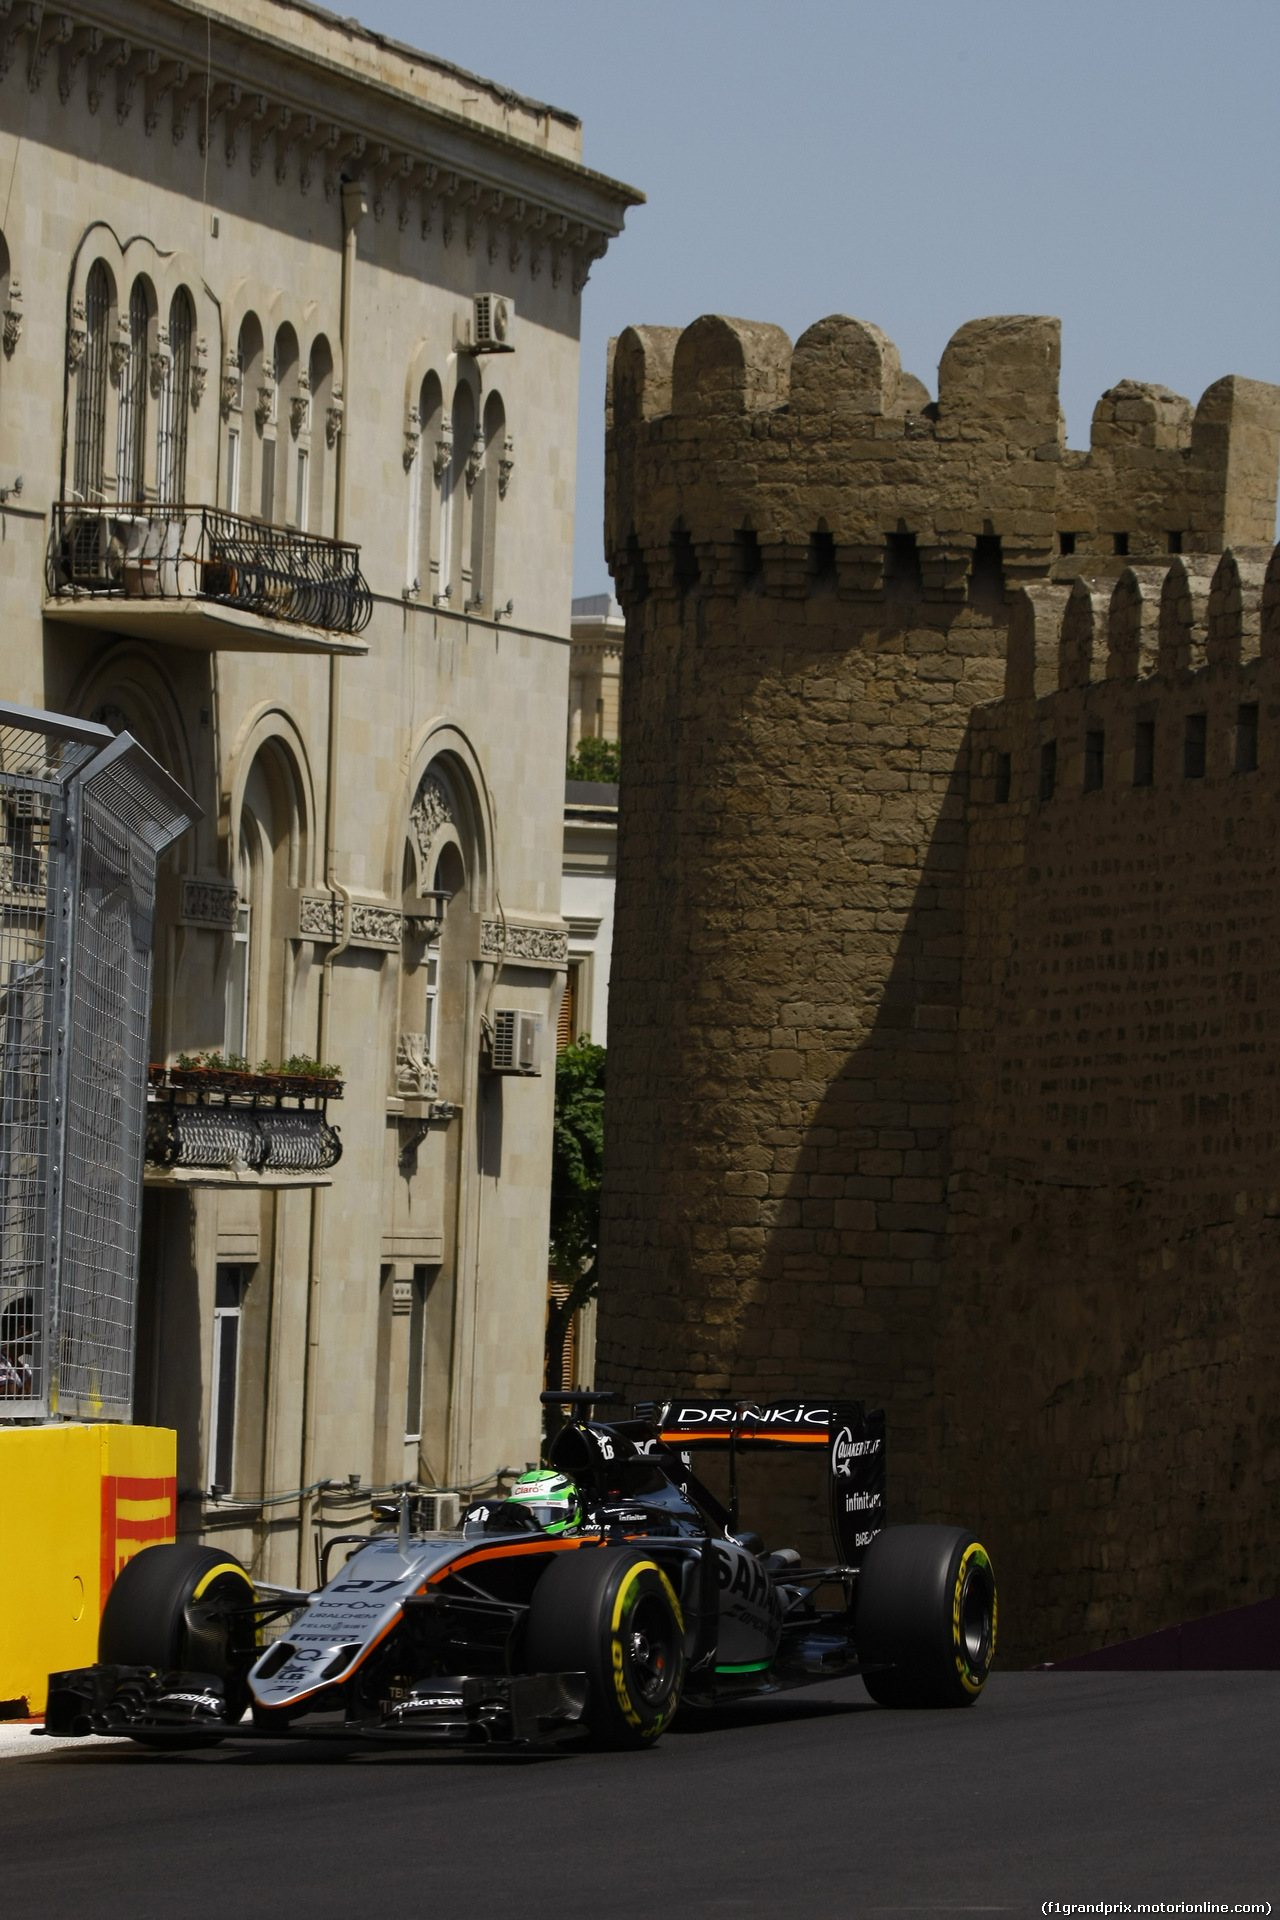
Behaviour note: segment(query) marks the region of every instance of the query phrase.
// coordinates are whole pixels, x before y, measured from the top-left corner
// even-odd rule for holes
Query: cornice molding
[[[0,82],[36,89],[56,70],[58,98],[72,111],[109,112],[144,138],[193,139],[232,166],[247,165],[262,183],[335,197],[345,178],[365,183],[375,220],[394,216],[403,230],[416,218],[424,239],[438,231],[447,248],[459,242],[516,272],[523,264],[535,280],[545,267],[554,286],[567,279],[576,294],[642,194],[570,159],[411,95],[244,21],[175,0],[97,0],[56,15],[20,0],[0,0]]]

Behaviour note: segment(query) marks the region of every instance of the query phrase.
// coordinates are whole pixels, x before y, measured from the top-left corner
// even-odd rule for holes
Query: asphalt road
[[[415,1914],[607,1920],[866,1914],[1041,1913],[1043,1902],[1280,1901],[1280,1673],[1130,1674],[997,1674],[975,1710],[902,1714],[871,1707],[858,1681],[833,1683],[676,1728],[652,1752],[524,1758],[380,1755],[301,1744],[235,1745],[181,1757],[114,1748],[49,1750],[0,1764],[0,1899],[5,1913],[75,1915],[77,1920],[182,1916],[324,1920]]]

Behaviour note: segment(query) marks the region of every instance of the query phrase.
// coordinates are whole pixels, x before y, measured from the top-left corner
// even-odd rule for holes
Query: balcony
[[[338,1131],[327,1119],[328,1100],[343,1097],[342,1080],[285,1073],[202,1068],[191,1070],[152,1065],[149,1076],[144,1179],[147,1188],[229,1187],[283,1188],[328,1186],[343,1149]]]
[[[95,506],[60,501],[53,506],[44,613],[48,619],[206,651],[220,650],[365,655],[368,645],[358,638],[372,615],[372,596],[359,568],[359,547],[271,525],[208,507],[154,504]]]

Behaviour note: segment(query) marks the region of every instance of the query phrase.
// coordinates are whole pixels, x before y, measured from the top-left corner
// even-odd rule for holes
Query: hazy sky
[[[1162,382],[1193,399],[1225,372],[1280,382],[1280,6],[1239,0],[1193,5],[1184,0],[938,0],[852,1],[674,0],[490,0],[467,8],[401,0],[357,0],[365,23],[581,116],[585,162],[647,192],[584,291],[575,594],[609,586],[601,544],[605,341],[630,322],[682,325],[708,310],[780,323],[794,338],[817,317],[839,311],[879,323],[897,343],[904,365],[936,391],[936,365],[949,335],[969,317],[1002,312],[1053,312],[1064,320],[1062,390],[1070,444],[1087,447],[1091,409],[1101,390],[1124,376]]]

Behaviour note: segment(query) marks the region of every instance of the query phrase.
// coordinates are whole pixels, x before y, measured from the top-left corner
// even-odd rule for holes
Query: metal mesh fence
[[[80,826],[79,900],[72,972],[59,1310],[60,1327],[59,1410],[65,1414],[127,1419],[131,1409],[137,1242],[148,1023],[155,861],[149,845],[121,821],[105,795],[90,780],[83,797]]]
[[[127,734],[112,742],[108,730],[33,712],[0,706],[0,1419],[64,1416],[130,1418],[156,853],[190,823],[196,809]]]
[[[17,725],[0,725],[0,1416],[39,1415],[46,1405],[48,1350],[53,1308],[47,1262],[51,1057],[59,957],[58,864],[55,854],[65,826],[65,779],[92,754],[90,747]]]

